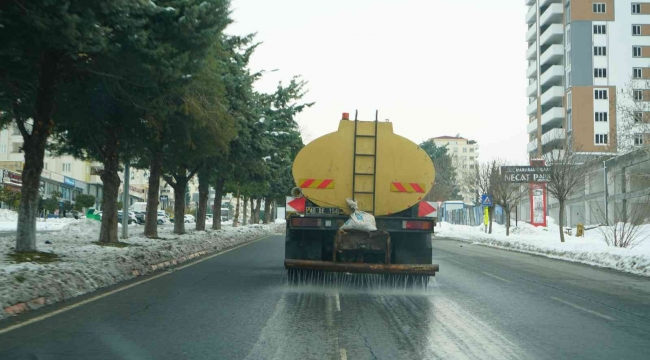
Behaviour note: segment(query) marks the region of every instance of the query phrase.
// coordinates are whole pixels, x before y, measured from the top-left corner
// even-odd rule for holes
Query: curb
[[[228,247],[217,251],[212,252],[204,250],[192,253],[188,255],[184,255],[174,259],[146,266],[145,264],[144,269],[148,268],[152,271],[154,271],[174,266],[205,255],[222,252],[228,250]],[[5,307],[3,310],[6,314],[15,316],[30,310],[35,310],[48,304],[47,297],[39,297],[28,301],[17,303],[13,305]],[[148,272],[135,269],[130,272],[133,276],[132,278],[148,274]],[[244,245],[255,241],[273,234],[272,232],[271,234],[267,234],[234,246],[233,247]],[[112,285],[120,284],[118,282]],[[57,301],[51,302],[56,303]]]

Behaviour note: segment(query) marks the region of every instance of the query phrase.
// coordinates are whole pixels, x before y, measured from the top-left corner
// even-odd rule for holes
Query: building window
[[[642,50],[641,46],[633,46],[633,57],[641,57],[642,55]]]
[[[1,144],[0,147],[0,153],[6,153],[7,151],[7,145],[5,144]]]
[[[641,26],[639,25],[632,25],[632,35],[641,35]]]
[[[596,34],[606,34],[606,26],[604,25],[593,25],[593,33]]]
[[[597,78],[603,78],[607,77],[607,69],[605,68],[595,68],[594,71],[594,77]]]
[[[594,98],[598,100],[604,100],[608,99],[608,93],[607,95],[608,90],[595,90],[594,92],[595,96]]]
[[[604,46],[594,46],[594,56],[606,56],[606,47]]]
[[[595,119],[593,119],[597,122],[607,122],[607,112],[595,112]]]
[[[635,101],[643,101],[643,91],[641,90],[634,90],[633,93],[633,97]]]
[[[71,170],[71,163],[63,163],[62,169],[63,167],[63,172],[70,172]]]
[[[641,112],[635,112],[634,115],[634,121],[635,123],[639,123],[643,121],[643,113]]]
[[[44,163],[44,169],[47,170],[48,170],[48,163]]]
[[[594,3],[593,6],[593,12],[596,13],[605,13],[606,11],[606,7],[604,3]]]
[[[644,138],[643,134],[635,134],[634,139],[634,144],[635,146],[639,146],[644,144]]]
[[[601,144],[601,145],[609,143],[608,142],[608,135],[606,134],[596,134],[595,137],[595,144]]]
[[[640,4],[638,3],[633,3],[632,5],[631,3],[632,13],[633,14],[639,14],[641,13],[640,8]]]
[[[469,152],[473,152],[476,150],[474,148],[470,148],[469,151]]]
[[[463,147],[463,153],[466,153],[467,152],[467,148],[465,147]]]
[[[642,78],[642,69],[640,68],[633,68],[633,78],[639,79]]]
[[[569,133],[572,132],[572,110],[570,109],[568,110],[567,111],[567,129]]]

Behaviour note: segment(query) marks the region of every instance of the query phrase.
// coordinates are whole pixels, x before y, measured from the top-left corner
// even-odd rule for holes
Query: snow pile
[[[201,251],[216,252],[256,239],[262,236],[284,231],[284,227],[276,225],[254,225],[234,228],[225,226],[223,230],[194,231],[194,226],[187,226],[187,235],[172,235],[173,226],[159,226],[159,239],[150,239],[143,236],[143,227],[130,228],[130,238],[125,241],[130,246],[121,248],[93,244],[98,238],[100,223],[94,220],[79,220],[66,226],[59,232],[43,234],[37,234],[37,247],[39,251],[54,253],[60,257],[58,261],[46,264],[26,263],[16,264],[6,255],[13,252],[15,241],[14,236],[0,238],[0,319],[8,316],[2,309],[15,304],[43,297],[48,304],[68,299],[132,278],[137,275],[134,271],[142,275],[152,271],[151,266],[163,262],[169,261]]]
[[[476,226],[455,225],[444,222],[435,230],[435,236],[460,240],[510,250],[546,256],[552,258],[584,263],[591,265],[609,268],[644,276],[650,276],[650,225],[644,225],[639,232],[639,237],[648,239],[632,249],[627,249],[607,246],[602,235],[602,229],[597,228],[585,231],[585,237],[576,237],[565,234],[565,243],[560,243],[559,227],[549,218],[549,227],[535,227],[527,223],[519,222],[519,227],[511,226],[509,237],[505,235],[505,226],[493,223],[493,234],[486,234],[483,226]]]
[[[17,212],[11,210],[5,209],[0,209],[0,222],[16,222],[18,218],[18,216]]]

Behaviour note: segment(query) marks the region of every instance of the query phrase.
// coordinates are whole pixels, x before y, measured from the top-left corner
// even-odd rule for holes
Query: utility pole
[[[123,202],[122,233],[122,239],[128,239],[128,222],[129,218],[128,209],[129,195],[130,165],[128,159],[125,163],[124,180]]]

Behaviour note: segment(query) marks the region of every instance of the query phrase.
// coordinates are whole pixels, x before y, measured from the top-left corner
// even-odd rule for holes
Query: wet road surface
[[[283,266],[283,236],[273,236],[46,319],[0,335],[0,359],[354,359],[641,359],[650,354],[650,279],[582,265],[447,240],[434,238],[434,257],[442,270],[425,288],[407,289],[396,287],[361,289],[333,286],[287,285]],[[32,313],[22,319],[40,315],[57,307],[50,307]],[[0,322],[0,329],[18,320]]]

